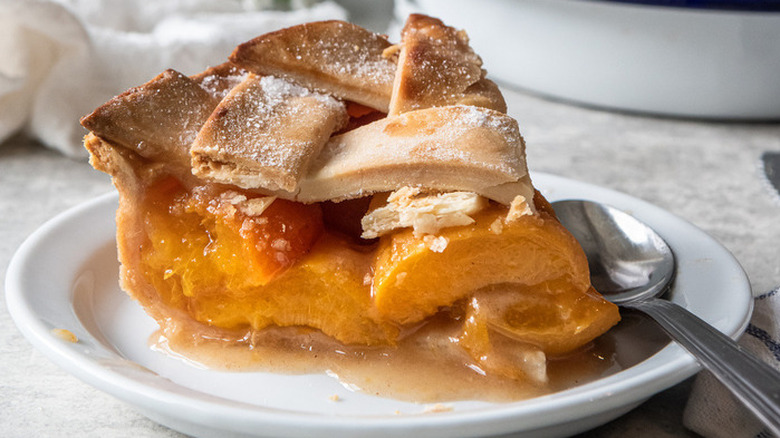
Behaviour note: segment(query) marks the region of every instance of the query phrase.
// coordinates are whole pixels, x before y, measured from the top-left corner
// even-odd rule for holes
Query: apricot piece
[[[367,106],[351,101],[345,102],[347,112],[350,118],[359,118],[379,111]]]
[[[339,134],[349,131],[368,124],[386,117],[386,113],[374,109],[351,101],[346,101],[345,103],[346,109],[349,119],[346,126],[341,129],[338,133]]]
[[[476,303],[472,301],[471,305],[463,326],[463,334],[458,338],[459,345],[467,351],[481,368],[491,374],[495,374],[517,380],[525,380],[540,385],[548,382],[546,356],[540,348],[502,335],[491,331],[488,322],[488,315],[480,312]]]
[[[373,303],[366,281],[371,259],[360,248],[354,249],[347,239],[327,233],[323,234],[319,207],[276,200],[259,216],[251,220],[241,213],[220,207],[217,196],[212,193],[199,197],[168,179],[151,190],[144,205],[148,211],[144,226],[148,239],[141,249],[141,266],[145,277],[168,306],[185,311],[199,322],[230,330],[261,329],[270,326],[303,326],[318,329],[344,343],[358,343],[367,345],[392,343],[397,335],[397,327],[372,319]],[[286,244],[274,244],[282,238]]]
[[[576,348],[588,342],[605,331],[619,320],[617,307],[601,298],[590,286],[587,259],[574,238],[543,207],[538,216],[528,215],[507,223],[501,221],[507,210],[503,207],[492,206],[474,216],[476,222],[469,226],[443,229],[435,240],[414,238],[412,231],[405,230],[380,239],[374,282],[375,305],[381,317],[400,324],[410,324],[421,320],[443,308],[451,306],[466,298],[474,298],[485,307],[500,310],[482,311],[485,323],[491,330],[500,330],[502,335],[539,347],[547,354],[556,354]],[[496,292],[481,291],[485,286],[510,284],[509,291],[499,298]]]
[[[578,244],[555,219],[545,215],[536,216],[528,215],[506,224],[502,223],[506,213],[506,207],[493,206],[474,215],[475,223],[471,225],[442,229],[437,238],[446,240],[446,246],[442,252],[436,252],[429,247],[431,240],[416,238],[408,229],[381,238],[377,257],[374,283],[376,306],[381,316],[403,324],[419,321],[443,307],[452,305],[456,301],[485,286],[501,283],[516,283],[532,285],[558,278],[566,279],[574,289],[584,292],[590,286],[587,259]],[[498,226],[494,226],[495,221],[502,221]]]
[[[350,248],[345,240],[327,233],[317,243],[309,254],[293,267],[266,285],[251,282],[247,277],[242,277],[228,287],[221,290],[200,289],[193,297],[190,308],[193,315],[197,320],[216,326],[227,328],[251,327],[257,329],[273,326],[298,326],[314,328],[344,343],[369,345],[393,343],[398,331],[394,325],[380,323],[371,317],[372,305],[369,289],[364,283],[364,276],[368,269],[364,255]],[[228,270],[210,272],[212,276],[222,281],[233,276]]]
[[[504,338],[524,344],[536,346],[548,355],[558,355],[572,351],[589,342],[606,331],[619,320],[619,315],[615,306],[602,298],[592,288],[582,291],[570,288],[568,284],[558,279],[531,286],[512,284],[498,285],[483,289],[474,294],[468,305],[463,336],[472,339],[468,344],[477,352],[488,349],[487,345]],[[479,342],[486,345],[478,346]]]
[[[323,231],[322,213],[318,205],[306,205],[289,201],[230,191],[217,196],[209,191],[201,196],[200,190],[196,192],[186,200],[185,210],[196,214],[201,217],[202,225],[209,230],[211,240],[203,252],[213,252],[215,257],[222,260],[223,267],[233,269],[236,276],[246,275],[247,266],[251,267],[251,275],[255,277],[260,284],[267,284],[279,274],[299,261],[312,247]],[[216,238],[224,235],[223,239]]]

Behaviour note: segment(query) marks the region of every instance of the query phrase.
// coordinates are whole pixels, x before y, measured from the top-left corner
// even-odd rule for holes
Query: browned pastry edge
[[[402,138],[387,134],[388,127],[399,125],[393,118],[381,119],[333,138],[328,142],[345,150],[333,166],[323,165],[320,152],[331,134],[341,127],[346,117],[341,103],[338,111],[325,110],[318,116],[294,117],[300,108],[315,107],[323,99],[333,99],[304,89],[288,96],[270,96],[275,101],[265,120],[246,123],[253,104],[266,98],[263,92],[239,98],[253,84],[261,80],[231,60],[189,77],[169,69],[141,86],[133,88],[111,100],[81,120],[95,135],[112,144],[122,146],[149,160],[174,163],[180,175],[190,171],[197,177],[216,182],[230,184],[303,202],[350,199],[379,191],[391,191],[405,184],[426,187],[425,174],[434,179],[426,185],[435,190],[470,190],[506,204],[519,194],[527,195],[531,189],[524,159],[515,157],[515,153],[523,154],[522,138],[512,139],[504,136],[508,131],[493,130],[489,138],[484,136],[485,127],[471,127],[475,131],[464,137],[483,145],[484,151],[517,150],[506,155],[486,156],[468,163],[446,160],[468,145],[462,140],[437,145],[439,152],[426,158],[427,162],[405,166],[389,162],[393,151],[411,147],[420,150],[433,147],[416,117],[426,114],[423,118],[437,126],[442,136],[462,122],[453,107],[421,102],[437,108],[408,112],[402,122],[420,126],[418,139],[411,131]],[[255,67],[268,56],[277,57],[276,64],[283,66],[293,58],[292,64],[321,59],[324,52],[311,49],[301,54],[289,51],[301,43],[321,43],[328,38],[346,35],[350,44],[365,38],[374,44],[365,53],[344,44],[336,46],[346,53],[385,59],[381,53],[391,47],[384,38],[352,24],[336,21],[327,21],[295,26],[258,37],[239,46],[230,57]],[[465,33],[444,25],[439,19],[412,14],[404,30],[404,45],[425,45],[423,52],[439,58],[450,56],[472,74],[465,80],[454,82],[460,87],[470,83],[463,92],[449,95],[463,104],[505,110],[505,104],[497,85],[482,78],[481,60],[469,47]],[[425,73],[429,67],[412,64],[398,67],[398,74],[407,73]],[[495,122],[503,118],[474,108],[471,117],[489,118]],[[387,148],[384,155],[369,158],[366,153],[372,147]],[[424,172],[425,165],[436,167],[436,172]],[[404,178],[404,167],[416,177]],[[331,68],[318,64],[310,71]],[[317,159],[318,169],[308,169]],[[282,133],[282,142],[271,138]],[[497,170],[508,164],[513,170]],[[367,187],[353,186],[358,180]],[[281,78],[265,78],[283,83]],[[500,161],[511,156],[511,162]]]
[[[182,167],[190,167],[189,147],[200,129],[220,100],[206,91],[196,82],[170,68],[145,84],[132,88],[108,101],[90,114],[81,119],[81,124],[97,136],[110,142],[133,150],[141,156],[150,159],[173,162]]]
[[[506,112],[506,103],[495,85],[486,78],[481,59],[470,47],[468,37],[465,32],[445,25],[441,20],[420,14],[411,14],[402,31],[402,37],[389,111],[390,116],[408,111],[436,106],[463,104],[482,106]]]

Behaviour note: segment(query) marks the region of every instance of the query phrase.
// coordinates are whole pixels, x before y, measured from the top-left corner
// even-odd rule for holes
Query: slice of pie
[[[422,349],[419,333],[426,333],[426,343],[450,352],[440,360],[460,362],[485,375],[544,385],[547,361],[580,350],[619,321],[617,308],[603,299],[590,285],[586,256],[571,235],[560,225],[545,198],[532,186],[525,160],[525,146],[516,121],[505,114],[506,105],[495,84],[486,79],[481,60],[470,47],[466,35],[429,16],[411,15],[398,45],[350,23],[333,21],[304,24],[264,35],[239,46],[224,64],[189,77],[169,69],[147,83],[120,94],[81,120],[90,131],[84,141],[94,167],[111,175],[120,196],[117,237],[123,289],[141,303],[167,336],[257,348],[273,331],[275,338],[315,335],[337,348]]]

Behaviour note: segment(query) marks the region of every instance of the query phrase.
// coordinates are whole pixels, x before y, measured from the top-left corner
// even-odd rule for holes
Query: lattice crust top
[[[506,106],[497,86],[486,78],[480,57],[470,48],[466,34],[427,16],[411,15],[403,30],[400,44],[392,45],[386,38],[349,23],[334,21],[309,23],[266,34],[236,47],[228,62],[190,77],[169,69],[150,81],[113,98],[81,121],[100,141],[130,150],[142,158],[172,166],[206,181],[229,184],[303,202],[349,199],[410,186],[439,191],[470,191],[508,205],[519,194],[530,200],[534,192],[527,174],[524,146],[516,121],[505,114]]]

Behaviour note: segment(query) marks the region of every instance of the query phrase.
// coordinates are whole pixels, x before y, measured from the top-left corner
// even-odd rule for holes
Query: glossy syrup
[[[521,379],[513,379],[486,372],[457,344],[457,325],[443,320],[429,324],[404,338],[397,346],[389,347],[344,346],[316,331],[300,328],[282,328],[268,329],[259,334],[238,339],[210,339],[190,336],[180,327],[158,331],[150,340],[152,348],[212,369],[240,372],[257,371],[287,374],[325,373],[338,379],[347,388],[393,399],[425,403],[465,400],[479,400],[497,402],[521,400],[577,386],[617,372],[643,360],[662,348],[668,341],[652,322],[638,314],[626,314],[618,326],[581,349],[562,357],[547,358],[548,382],[537,384]]]

